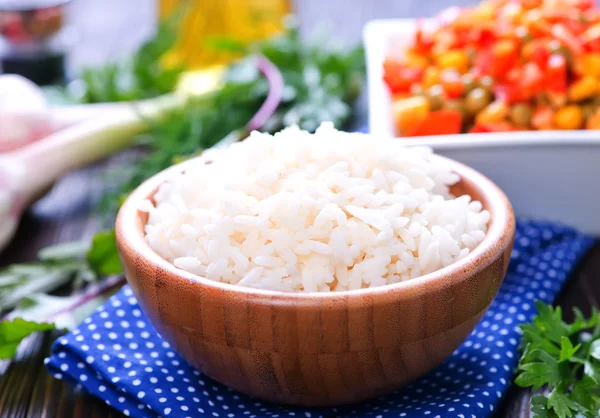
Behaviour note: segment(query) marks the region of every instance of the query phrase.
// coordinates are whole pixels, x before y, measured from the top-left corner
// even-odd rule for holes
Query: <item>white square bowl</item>
[[[466,164],[482,172],[503,189],[513,204],[517,216],[560,222],[576,227],[582,232],[600,236],[600,131],[538,131],[499,133],[465,134],[401,139],[408,145],[419,145],[430,146],[438,153]],[[370,132],[377,135],[395,137],[395,133],[391,111],[391,97],[382,79],[384,59],[388,56],[398,56],[411,41],[416,25],[416,19],[388,19],[371,21],[364,27],[363,36],[366,51],[369,98],[369,124]]]

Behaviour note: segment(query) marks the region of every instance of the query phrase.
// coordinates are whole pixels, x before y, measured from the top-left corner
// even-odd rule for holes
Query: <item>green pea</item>
[[[573,54],[571,50],[563,45],[557,40],[553,38],[548,44],[548,48],[551,53],[560,55],[564,57],[567,65],[570,68],[572,68],[574,59],[573,58]]]
[[[494,81],[492,77],[488,76],[484,76],[479,79],[479,86],[484,89],[491,93],[494,85]]]
[[[533,116],[533,110],[531,106],[527,104],[522,103],[518,103],[511,107],[509,114],[510,120],[516,125],[522,127],[529,127]]]
[[[468,73],[461,75],[461,82],[463,83],[464,87],[464,91],[468,93],[469,92],[476,88],[478,85],[477,81],[473,75],[469,73]]]
[[[443,88],[440,84],[431,87],[426,91],[426,96],[429,101],[431,110],[434,111],[444,108],[445,102],[446,100]]]
[[[515,29],[515,33],[522,43],[526,43],[532,41],[534,38],[529,32],[527,28],[524,26],[519,26]]]
[[[547,106],[551,105],[550,101],[545,93],[539,93],[535,98],[536,104],[539,106]]]
[[[583,105],[582,106],[582,110],[584,119],[586,119],[586,120],[595,114],[598,108],[595,104],[591,103],[587,103]]]
[[[486,90],[482,88],[476,88],[468,93],[465,101],[465,105],[466,109],[470,114],[474,115],[478,113],[486,107],[492,100],[492,95]]]
[[[410,86],[410,90],[411,94],[416,96],[421,95],[424,93],[423,87],[420,84],[414,83]]]
[[[452,100],[447,100],[445,104],[444,109],[451,110],[455,110],[460,112],[463,117],[467,116],[468,112],[466,110],[465,104],[463,100],[461,99],[456,99]]]

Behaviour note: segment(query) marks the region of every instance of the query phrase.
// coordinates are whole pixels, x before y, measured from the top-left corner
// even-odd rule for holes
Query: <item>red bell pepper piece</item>
[[[484,75],[489,75],[493,77],[502,78],[518,63],[518,52],[514,42],[506,39],[503,39],[493,44],[489,50],[480,53],[476,60],[475,65],[480,73]]]
[[[447,98],[452,99],[461,97],[464,92],[464,84],[460,78],[460,74],[452,70],[444,70],[441,74],[441,84],[443,88]]]
[[[439,25],[443,27],[451,25],[460,17],[461,13],[461,8],[457,6],[453,6],[443,10],[436,16],[436,20]]]
[[[489,50],[484,50],[479,53],[476,58],[474,65],[476,71],[478,75],[491,75],[492,60],[493,58]]]
[[[551,8],[546,8],[541,11],[541,14],[544,20],[556,23],[560,22],[565,23],[577,20],[581,14],[581,12],[570,7],[555,7]]]
[[[519,131],[516,127],[508,122],[497,122],[499,123],[483,124],[477,124],[469,130],[469,133],[481,133],[502,132],[506,132]]]
[[[457,30],[456,33],[456,39],[453,45],[457,48],[461,48],[465,47],[471,42],[472,34],[472,30]]]
[[[539,68],[545,68],[547,64],[548,60],[550,54],[546,46],[540,43],[538,43],[534,48],[532,54],[530,58],[531,62],[537,64]]]
[[[384,63],[384,73],[383,80],[388,86],[392,94],[405,93],[409,92],[411,87],[415,82],[419,82],[422,76],[423,70],[419,68],[414,68],[404,67],[403,64],[395,60],[387,59]]]
[[[539,107],[534,111],[531,122],[532,126],[536,129],[550,129],[553,125],[554,117],[554,113],[553,109],[549,106]]]
[[[583,14],[583,19],[590,25],[592,25],[600,22],[600,11],[594,8],[592,9],[586,10]]]
[[[540,7],[542,3],[542,1],[540,0],[522,0],[522,6],[527,9],[531,9]]]
[[[508,72],[505,78],[507,82],[494,85],[494,93],[497,99],[510,105],[519,102],[527,101],[544,88],[544,74],[537,64],[533,62],[529,62],[521,68],[514,68]]]
[[[460,112],[455,110],[437,110],[439,111],[430,112],[426,119],[421,122],[404,134],[404,136],[412,137],[417,136],[444,135],[457,134],[461,132],[462,116]]]
[[[531,35],[537,38],[542,36],[546,36],[551,35],[552,31],[552,25],[543,18],[542,14],[539,10],[535,9],[528,12],[527,17],[527,21],[526,25]]]
[[[474,29],[471,33],[471,38],[469,41],[475,44],[479,50],[482,50],[490,47],[497,39],[497,33],[491,28],[484,27],[479,29]]]
[[[596,7],[596,0],[578,0],[577,2],[576,0],[574,7],[578,8],[580,10],[584,11],[592,9]]]
[[[416,23],[416,27],[414,45],[416,50],[422,53],[426,53],[431,50],[434,43],[432,38],[425,33],[423,28],[424,24],[423,23],[423,19],[419,18]]]
[[[524,95],[528,98],[532,97],[544,89],[544,74],[538,64],[531,62],[525,64],[521,73],[521,78],[520,82]]]
[[[567,65],[564,56],[557,54],[552,54],[548,60],[544,82],[549,90],[556,92],[565,92],[567,89]]]
[[[498,84],[493,88],[496,99],[510,105],[515,103],[520,102],[525,100],[521,87],[515,84]]]
[[[484,125],[478,124],[474,126],[467,132],[470,133],[485,133],[492,132]]]
[[[584,53],[583,43],[580,38],[576,37],[564,24],[554,24],[552,27],[552,35],[571,51],[574,55],[580,55]]]
[[[474,66],[478,75],[488,75],[497,78],[502,78],[508,74],[512,68],[517,62],[517,55],[506,57],[497,57],[489,50],[480,53],[477,57]]]
[[[582,35],[582,41],[586,49],[591,52],[600,52],[600,23],[598,23],[589,27]],[[600,21],[600,15],[599,18]]]
[[[588,25],[583,23],[578,20],[568,20],[564,22],[563,23],[568,30],[574,35],[575,35],[577,40],[579,44],[583,47],[583,44],[580,38],[581,34],[584,32]]]

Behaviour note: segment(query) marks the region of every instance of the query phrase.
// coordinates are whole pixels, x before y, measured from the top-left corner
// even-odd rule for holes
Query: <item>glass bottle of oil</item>
[[[212,38],[228,38],[247,43],[266,38],[283,30],[283,18],[292,12],[291,0],[159,0],[159,16],[164,19],[180,9],[182,13],[179,36],[175,46],[165,57],[164,65],[183,65],[190,70],[197,70],[220,64],[224,64],[236,58],[235,53],[218,51],[208,42]]]

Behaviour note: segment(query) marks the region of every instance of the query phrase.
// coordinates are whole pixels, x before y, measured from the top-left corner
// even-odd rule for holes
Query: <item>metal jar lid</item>
[[[71,0],[0,0],[0,64],[4,73],[14,73],[22,75],[39,84],[48,84],[62,81],[65,76],[65,57],[68,46],[69,29],[65,24],[65,6]]]

